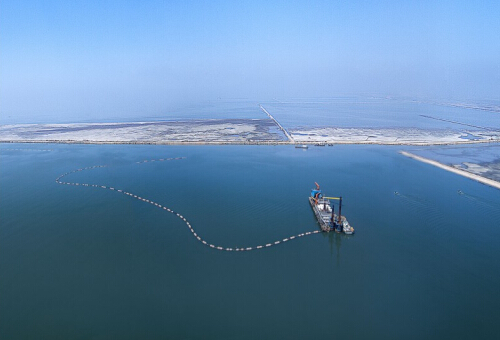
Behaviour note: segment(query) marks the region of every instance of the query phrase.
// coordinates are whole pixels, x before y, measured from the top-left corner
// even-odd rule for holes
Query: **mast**
[[[338,223],[340,226],[341,222],[341,212],[342,202],[342,198],[340,195],[339,202],[339,208]]]

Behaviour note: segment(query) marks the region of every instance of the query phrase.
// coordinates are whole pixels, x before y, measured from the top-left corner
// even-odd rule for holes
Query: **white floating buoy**
[[[226,248],[208,243],[199,236],[185,217],[178,213],[162,205],[120,189],[116,189],[113,187],[108,187],[104,185],[93,184],[74,182],[65,182],[61,181],[62,178],[71,174],[85,170],[91,170],[91,169],[107,167],[106,165],[96,165],[96,166],[81,168],[71,171],[59,176],[55,179],[56,183],[76,186],[99,187],[120,192],[135,198],[154,205],[176,215],[178,217],[183,220],[196,238],[205,245],[218,250],[233,251],[250,251],[256,249],[261,249],[265,247],[269,247],[280,244],[282,242],[286,242],[293,239],[313,234],[317,234],[321,232],[321,230],[310,231],[276,241],[273,243],[268,243],[264,245],[260,245],[255,247]],[[137,164],[151,162],[185,159],[185,157],[177,157],[175,158],[163,158],[156,160],[155,159],[136,162]]]

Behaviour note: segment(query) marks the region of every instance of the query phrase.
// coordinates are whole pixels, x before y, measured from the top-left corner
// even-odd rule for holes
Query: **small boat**
[[[321,230],[327,232],[331,231],[342,232],[349,235],[354,233],[354,228],[351,227],[345,216],[341,216],[342,201],[342,197],[324,197],[321,191],[319,184],[316,183],[316,189],[312,189],[309,198],[309,202],[314,212],[320,226]],[[339,200],[339,215],[335,214],[333,204],[331,204],[330,199]]]
[[[345,216],[341,216],[341,224],[340,228],[345,234],[350,235],[354,233],[354,228],[350,226],[350,225]]]
[[[304,144],[302,145],[295,145],[295,148],[308,149],[308,145]]]

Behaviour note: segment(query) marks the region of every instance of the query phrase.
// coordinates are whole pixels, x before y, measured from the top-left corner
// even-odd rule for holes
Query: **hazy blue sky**
[[[500,99],[500,1],[163,1],[45,1],[3,0],[0,5],[0,114],[4,116],[33,116],[46,114],[77,117],[156,115],[176,103],[221,98],[248,98],[258,100],[277,98],[332,96],[348,94],[367,94],[419,96],[461,99],[487,98]]]

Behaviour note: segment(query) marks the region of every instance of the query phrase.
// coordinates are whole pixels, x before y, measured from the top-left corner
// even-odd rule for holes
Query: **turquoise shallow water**
[[[302,151],[289,146],[143,146],[95,145],[2,145],[0,151],[0,297],[0,339],[105,339],[110,338],[241,339],[364,338],[368,339],[405,338],[422,339],[499,338],[498,309],[500,302],[500,191],[399,155],[399,148],[383,146],[352,146],[314,147]],[[124,189],[180,212],[207,241],[226,246],[254,246],[318,228],[306,198],[316,180],[327,194],[344,196],[343,211],[356,230],[356,235],[318,234],[262,250],[233,253],[216,251],[198,242],[180,219],[155,207],[110,190],[60,185],[54,181],[60,175],[74,169],[102,164],[108,167],[66,175],[66,181],[100,184]],[[137,164],[139,160],[184,156],[182,160]]]

